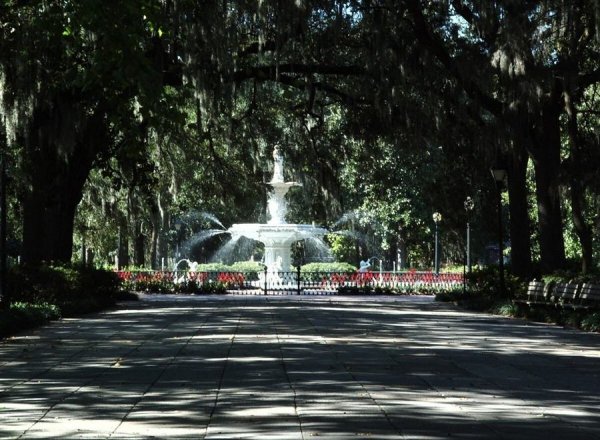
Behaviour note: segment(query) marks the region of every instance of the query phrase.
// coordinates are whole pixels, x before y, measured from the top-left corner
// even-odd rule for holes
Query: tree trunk
[[[407,248],[404,230],[402,223],[398,226],[397,247],[397,253],[396,257],[397,261],[397,265],[398,271],[406,267],[407,267]]]
[[[162,264],[162,259],[164,258],[165,265],[168,266],[169,264],[169,243],[168,238],[167,231],[169,231],[169,226],[170,220],[169,215],[167,211],[163,211],[162,219],[162,223],[161,227],[162,233],[159,239],[158,250],[159,248],[159,256],[161,259],[161,266]]]
[[[564,244],[560,193],[559,189],[560,153],[561,146],[560,137],[560,125],[559,121],[560,109],[554,102],[544,104],[540,118],[535,122],[539,124],[532,140],[534,145],[529,151],[534,164],[539,228],[541,269],[543,273],[548,273],[565,268],[566,262]]]
[[[585,191],[583,183],[581,179],[581,174],[576,171],[581,165],[581,147],[580,143],[576,109],[571,94],[567,92],[565,94],[565,106],[568,117],[568,132],[570,148],[570,162],[569,173],[571,204],[574,228],[579,239],[582,251],[581,270],[584,274],[588,272],[593,268],[593,240],[590,228],[586,222],[584,213],[585,209]]]
[[[145,267],[145,237],[143,233],[141,222],[136,221],[135,225],[134,240],[134,264],[138,267]]]
[[[49,194],[43,189],[34,186],[31,192],[26,197],[24,203],[23,242],[23,261],[31,263],[38,263],[42,261],[51,262],[69,262],[72,257],[74,219],[76,207],[81,199],[81,194],[71,193],[65,187],[69,184],[65,181],[63,184],[54,186],[56,191],[63,191],[59,198]],[[80,193],[83,187],[83,182],[77,185]],[[70,189],[77,183],[73,183]]]
[[[521,142],[516,142],[511,150],[511,155],[508,164],[509,179],[508,180],[509,204],[509,211],[510,217],[509,228],[511,247],[511,271],[516,275],[522,277],[526,277],[530,275],[531,269],[531,240],[530,221],[528,211],[528,199],[526,177],[528,158],[527,153]]]
[[[129,235],[126,221],[122,217],[119,227],[118,257],[118,269],[121,269],[125,267],[129,266]]]
[[[86,261],[88,266],[92,267],[94,265],[94,261],[95,253],[93,249],[87,248],[86,257]]]
[[[160,259],[158,252],[159,237],[161,232],[160,231],[159,226],[152,222],[151,241],[151,245],[150,260],[151,268],[154,270],[158,270],[161,268]]]
[[[73,249],[73,234],[75,211],[82,197],[84,184],[92,168],[93,162],[102,144],[103,135],[101,115],[94,115],[81,126],[76,120],[77,106],[65,95],[56,98],[58,104],[35,108],[29,131],[24,144],[24,164],[30,179],[28,190],[24,196],[23,241],[23,261],[36,264],[44,261],[67,262],[71,260]]]
[[[150,262],[152,269],[156,270],[160,268],[159,245],[161,233],[162,232],[161,225],[162,225],[161,218],[161,213],[159,209],[158,204],[152,199],[150,209],[151,233],[151,245]]]

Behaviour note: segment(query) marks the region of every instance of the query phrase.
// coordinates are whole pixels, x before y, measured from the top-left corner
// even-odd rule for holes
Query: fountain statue
[[[264,243],[265,249],[264,263],[270,273],[290,271],[291,261],[291,244],[296,241],[308,238],[321,238],[327,233],[327,229],[305,224],[288,224],[285,220],[287,208],[286,194],[292,187],[302,186],[296,182],[285,182],[283,158],[280,149],[276,146],[273,151],[274,166],[272,180],[268,182],[272,190],[269,194],[267,207],[269,218],[266,224],[247,223],[243,224],[234,224],[228,231],[234,236],[243,236]]]

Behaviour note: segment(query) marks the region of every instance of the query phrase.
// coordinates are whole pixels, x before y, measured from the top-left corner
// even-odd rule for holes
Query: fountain
[[[265,247],[264,262],[269,272],[273,273],[290,271],[291,259],[291,244],[296,241],[313,237],[320,238],[327,233],[326,229],[306,224],[288,224],[285,220],[285,215],[287,211],[287,203],[285,196],[290,188],[302,185],[296,182],[285,182],[283,171],[283,157],[277,145],[273,152],[274,165],[273,176],[269,184],[273,188],[269,195],[267,207],[270,218],[266,224],[249,223],[235,224],[228,230],[233,237],[243,236],[263,243]]]

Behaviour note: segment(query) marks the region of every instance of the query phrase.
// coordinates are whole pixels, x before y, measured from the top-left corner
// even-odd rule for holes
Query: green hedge
[[[313,262],[301,266],[301,272],[331,272],[348,273],[352,273],[357,271],[356,267],[348,263],[342,262]]]
[[[81,266],[38,265],[40,266],[20,265],[11,268],[8,275],[8,296],[10,303],[47,304],[57,306],[63,316],[68,316],[100,310],[114,304],[120,290],[120,280],[114,272]]]
[[[230,266],[232,271],[237,272],[241,272],[245,273],[254,272],[258,273],[263,271],[265,266],[262,263],[254,261],[240,261],[234,263]]]
[[[313,262],[301,266],[301,279],[304,281],[310,281],[314,282],[319,280],[322,273],[354,273],[358,270],[356,267],[348,263],[342,262],[325,263],[321,262]]]
[[[229,272],[233,271],[231,266],[228,265],[223,263],[208,263],[204,264],[198,264],[194,272]]]
[[[44,324],[52,320],[56,320],[60,318],[60,311],[56,305],[45,303],[34,304],[19,302],[14,302],[6,309],[0,310],[0,337],[5,337],[26,329],[36,327]]]

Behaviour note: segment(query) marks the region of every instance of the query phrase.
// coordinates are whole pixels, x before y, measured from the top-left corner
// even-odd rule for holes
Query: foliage
[[[468,290],[464,291],[458,288],[454,290],[438,292],[435,295],[436,301],[447,302],[452,302],[458,305],[471,309],[479,311],[487,311],[494,307],[498,300],[475,290]]]
[[[271,146],[279,142],[289,165],[286,177],[303,183],[303,191],[291,190],[289,220],[331,225],[345,213],[357,213],[346,225],[358,240],[338,235],[331,239],[333,252],[340,261],[355,262],[375,254],[389,263],[400,256],[404,267],[431,267],[433,253],[433,210],[444,214],[438,232],[444,261],[460,262],[464,257],[466,220],[471,221],[473,255],[479,255],[494,236],[494,191],[487,168],[502,154],[511,165],[519,153],[531,170],[522,182],[511,179],[503,218],[524,225],[511,231],[534,241],[525,248],[549,260],[548,244],[561,243],[560,225],[566,225],[565,244],[570,257],[582,254],[586,223],[596,250],[598,229],[593,222],[600,192],[594,174],[598,167],[597,8],[591,0],[579,3],[546,1],[517,3],[385,1],[253,2],[224,1],[211,3],[130,1],[115,6],[101,1],[45,3],[7,1],[0,26],[0,110],[3,116],[0,136],[10,155],[9,234],[17,243],[26,224],[26,249],[52,254],[60,243],[60,259],[92,249],[100,264],[118,259],[124,264],[132,253],[136,264],[157,268],[200,230],[195,224],[176,232],[175,223],[192,212],[212,211],[225,223],[265,220],[263,179],[269,174]],[[71,252],[72,229],[44,235],[51,225],[69,225],[85,180],[84,194],[75,218],[75,253]],[[221,242],[216,238],[188,252],[209,255]],[[461,207],[466,195],[476,202],[470,219]],[[520,219],[513,212],[517,202],[533,208]],[[35,219],[53,211],[65,215],[36,224]],[[583,196],[566,199],[579,185]],[[513,253],[523,252],[512,236]],[[549,221],[536,217],[538,205]],[[554,208],[563,205],[566,222]],[[552,161],[543,161],[552,146]],[[551,265],[563,265],[560,254]],[[574,221],[579,210],[584,222]]]
[[[99,310],[113,304],[120,289],[120,281],[114,272],[96,269],[83,266],[58,266],[42,265],[38,266],[21,265],[12,267],[8,275],[8,293],[11,303],[19,302],[33,304],[42,304],[46,303],[54,305],[58,308],[63,316],[67,316]]]
[[[508,317],[519,317],[534,321],[554,324],[577,328],[585,331],[600,332],[600,313],[596,310],[560,308],[553,304],[529,304],[515,303],[509,300],[481,294],[471,290],[465,291],[457,290],[453,292],[441,292],[436,295],[436,300],[440,301],[451,302],[471,310],[482,311]],[[561,279],[554,277],[551,282]]]
[[[262,263],[258,262],[248,261],[234,262],[230,267],[233,272],[239,272],[243,273],[247,280],[251,281],[255,281],[259,279],[259,275],[258,274],[264,271],[265,267]]]
[[[584,317],[581,321],[581,328],[587,331],[600,332],[600,312],[596,312]]]
[[[318,272],[323,273],[328,272],[345,273],[349,273],[356,272],[357,268],[351,264],[343,262],[335,262],[331,263],[321,262],[315,262],[306,264],[301,267],[301,272]]]
[[[58,319],[62,316],[72,316],[100,310],[113,305],[117,299],[133,299],[128,296],[123,296],[121,291],[118,277],[112,271],[97,270],[89,267],[64,265],[41,265],[37,266],[19,265],[10,268],[7,279],[7,297],[9,302],[8,307],[0,311],[0,336],[6,336],[22,329],[38,326],[52,320]]]
[[[22,330],[39,326],[51,321],[60,319],[61,315],[59,308],[56,305],[43,302],[43,303],[14,302],[6,309],[0,309],[0,337],[5,337],[16,333]]]
[[[496,266],[488,266],[475,269],[469,274],[467,274],[467,282],[468,290],[482,296],[486,296],[490,298],[500,299],[499,284],[499,268]],[[527,286],[525,281],[513,275],[506,270],[504,274],[505,282],[505,296],[509,298],[514,298],[525,293]]]
[[[206,293],[208,294],[217,293],[222,294],[226,293],[227,289],[234,289],[243,288],[245,281],[249,278],[253,278],[254,273],[246,274],[238,272],[227,271],[215,272],[180,272],[176,273],[170,272],[153,271],[151,272],[120,272],[123,288],[129,291],[166,294],[173,293],[198,294]]]
[[[356,238],[343,234],[334,232],[325,236],[330,247],[332,253],[336,261],[350,263],[359,259],[356,250],[357,245]]]
[[[362,286],[340,286],[337,290],[339,294],[344,295],[436,295],[436,300],[441,300],[441,298],[448,298],[454,295],[459,288],[457,287],[448,289],[448,288],[428,286],[404,287],[395,287],[371,285],[366,285]]]
[[[519,309],[519,305],[514,303],[510,301],[506,301],[495,304],[492,310],[492,313],[503,316],[511,317],[518,316],[520,312]]]
[[[232,266],[226,264],[220,263],[208,263],[204,264],[199,264],[196,268],[196,272],[229,272],[233,271],[233,270]]]
[[[572,270],[565,270],[561,271],[556,271],[550,274],[547,274],[541,277],[544,282],[548,284],[551,283],[564,283],[571,282],[580,284],[583,283],[595,283],[600,284],[600,274],[596,272],[584,273]]]
[[[241,272],[245,273],[252,272],[261,272],[264,270],[264,266],[261,262],[245,261],[241,261],[233,263],[230,267],[232,271],[237,272]]]

